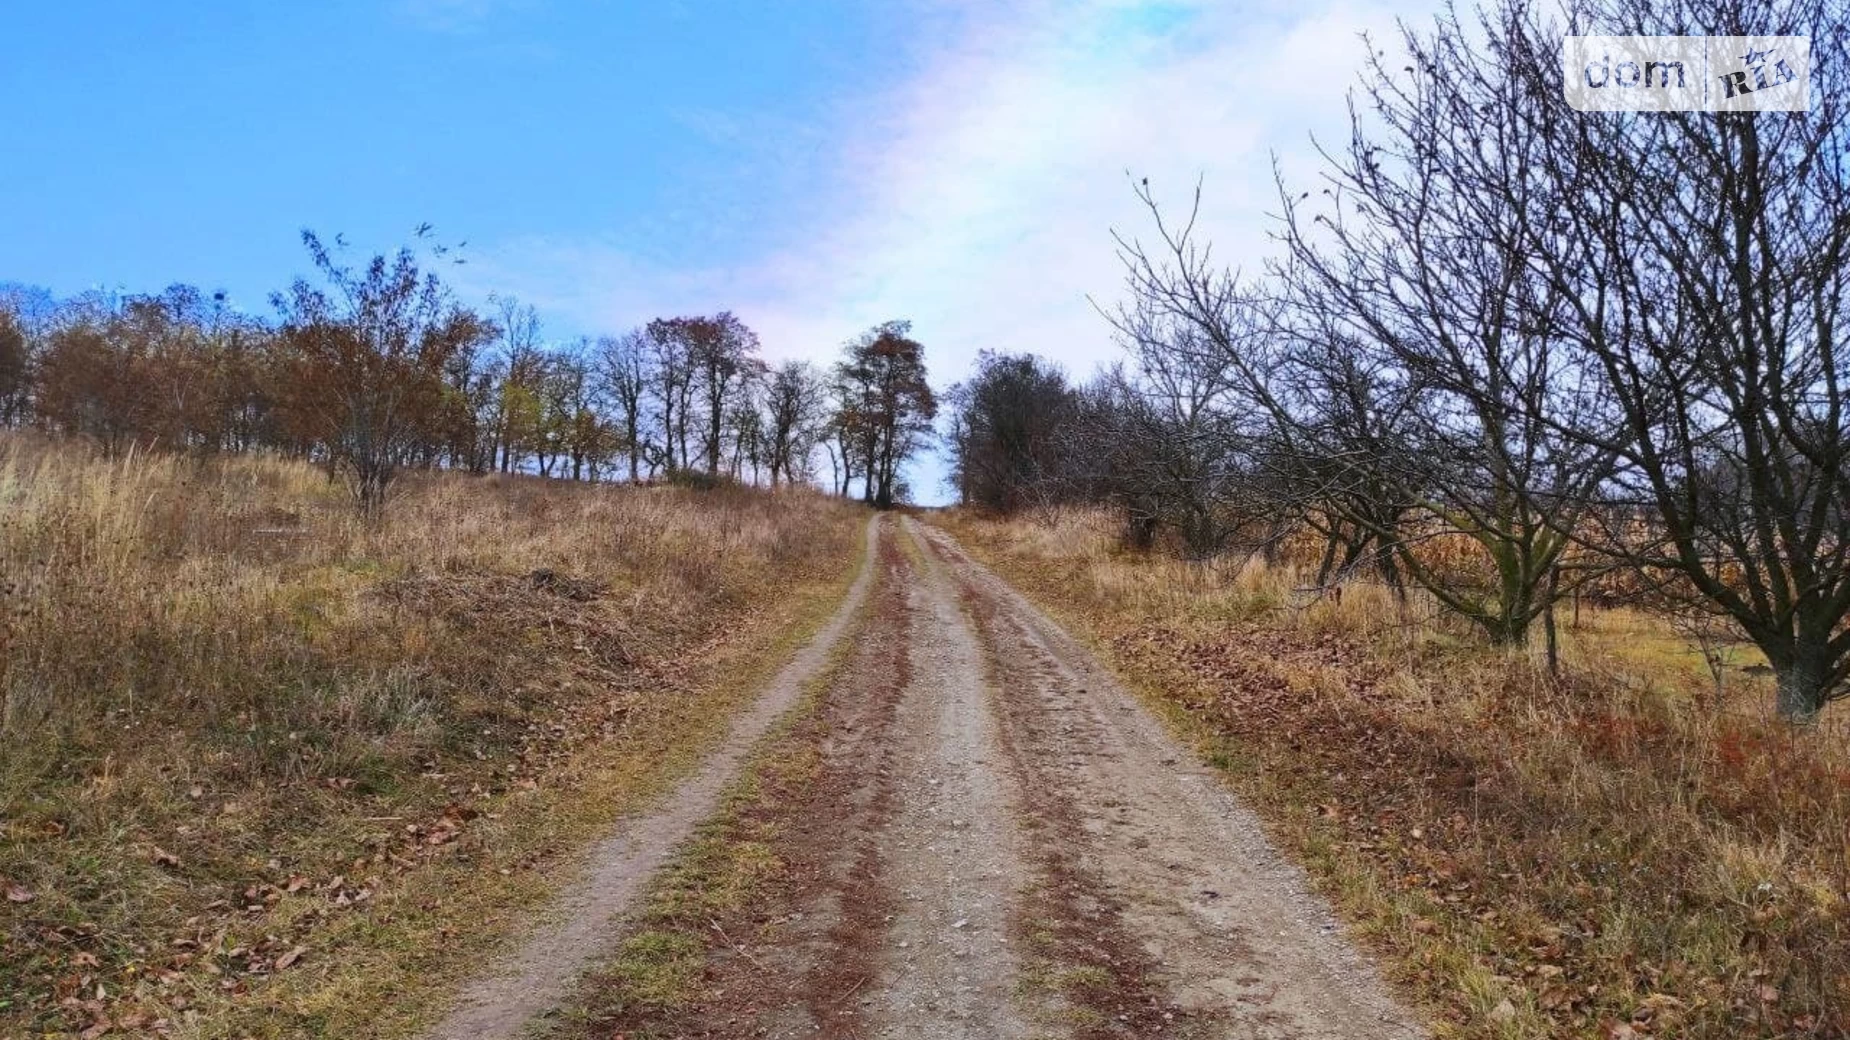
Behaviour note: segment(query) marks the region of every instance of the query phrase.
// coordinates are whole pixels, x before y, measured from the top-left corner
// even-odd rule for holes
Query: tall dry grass
[[[749,633],[792,622],[787,605],[799,591],[841,582],[858,552],[858,510],[814,494],[571,486],[537,479],[432,475],[408,478],[381,525],[361,521],[342,488],[303,462],[243,455],[203,461],[166,455],[101,456],[78,445],[0,437],[0,889],[0,1036],[113,1025],[118,1033],[180,1028],[215,978],[231,992],[257,988],[314,925],[297,914],[287,933],[246,941],[285,896],[321,894],[316,914],[361,904],[378,893],[361,876],[416,869],[507,793],[570,782],[586,748],[614,746],[692,696],[706,654]]]
[[[1091,637],[1125,674],[1194,737],[1288,847],[1388,955],[1392,973],[1422,996],[1442,1035],[1501,1037],[1842,1037],[1850,1032],[1850,751],[1841,708],[1812,730],[1796,731],[1772,717],[1770,688],[1741,654],[1719,700],[1701,656],[1661,623],[1638,612],[1585,609],[1562,617],[1564,674],[1548,676],[1539,652],[1496,650],[1416,596],[1404,607],[1378,586],[1350,585],[1339,599],[1305,592],[1305,562],[1195,564],[1119,551],[1110,517],[1080,510],[1038,523],[953,515],[941,519],[976,552]]]

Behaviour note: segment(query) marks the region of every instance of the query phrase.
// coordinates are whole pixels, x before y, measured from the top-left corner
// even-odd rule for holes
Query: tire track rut
[[[1427,1034],[1395,1001],[1294,867],[1273,851],[1255,819],[1072,639],[938,530],[908,518],[883,518],[869,529],[879,551],[857,587],[869,603],[845,662],[794,723],[762,744],[744,803],[719,820],[731,840],[761,844],[771,872],[724,909],[679,926],[700,947],[691,992],[652,1004],[622,994],[619,965],[548,1036],[978,1040],[1133,1037],[1264,1040],[1410,1040]],[[714,778],[701,776],[698,791],[718,791]],[[545,1006],[528,998],[511,1011]]]
[[[1022,859],[1021,792],[1000,745],[988,695],[983,652],[962,610],[907,521],[906,538],[920,556],[909,591],[913,672],[899,709],[897,809],[881,841],[897,908],[888,930],[885,970],[869,1001],[877,1037],[1020,1039],[1033,1030],[1013,996],[1020,967],[1009,943],[1010,919],[1026,874]]]
[[[877,517],[867,523],[862,565],[841,606],[818,633],[774,677],[750,709],[735,721],[722,743],[705,757],[698,770],[652,810],[623,822],[614,834],[590,850],[582,879],[567,888],[522,943],[463,989],[453,1010],[425,1035],[428,1040],[502,1040],[517,1035],[525,1024],[564,999],[577,975],[613,947],[622,919],[673,848],[687,838],[699,822],[713,813],[725,788],[737,778],[753,745],[796,703],[805,685],[825,666],[836,643],[860,611],[874,579],[879,536]]]
[[[1063,812],[1077,815],[1078,830],[1069,835],[1078,859],[1147,964],[1148,981],[1179,1023],[1191,1019],[1188,1035],[1262,1038],[1266,1040],[1378,1040],[1426,1035],[1413,1016],[1399,1006],[1320,900],[1309,891],[1302,872],[1272,849],[1259,824],[1089,653],[1009,586],[969,557],[941,530],[926,527],[919,533],[956,579],[980,622],[998,668],[1002,714],[1036,787],[1058,793]]]

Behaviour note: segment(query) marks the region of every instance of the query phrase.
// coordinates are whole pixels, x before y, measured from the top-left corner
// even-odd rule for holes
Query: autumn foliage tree
[[[317,275],[273,296],[274,321],[239,311],[225,294],[179,284],[146,296],[95,289],[64,300],[29,286],[0,283],[0,427],[30,426],[86,440],[108,453],[134,450],[184,451],[204,457],[220,451],[264,451],[312,459],[348,476],[363,509],[376,514],[396,476],[406,468],[437,468],[598,481],[620,474],[637,483],[694,469],[744,482],[799,480],[813,473],[809,456],[823,444],[830,412],[819,376],[807,367],[788,367],[775,379],[758,356],[758,337],[733,313],[658,319],[622,335],[550,340],[535,308],[507,295],[489,295],[492,319],[458,306],[426,266],[444,257],[443,246],[382,256],[352,267],[338,257],[343,244],[304,235]]]
[[[382,512],[392,482],[439,427],[445,391],[444,366],[454,355],[492,337],[493,324],[454,303],[436,276],[423,272],[409,248],[393,256],[377,255],[360,267],[345,266],[314,233],[304,232],[303,241],[326,287],[300,279],[274,300],[281,317],[279,346],[284,356],[276,393],[289,426],[301,436],[323,446],[331,460],[347,473],[357,504],[370,517]]]
[[[910,337],[910,322],[893,321],[874,327],[846,346],[846,356],[836,369],[840,408],[836,420],[847,433],[843,443],[858,454],[859,471],[864,479],[864,500],[884,510],[895,504],[900,464],[925,445],[937,413],[937,401],[927,379],[922,345]]]

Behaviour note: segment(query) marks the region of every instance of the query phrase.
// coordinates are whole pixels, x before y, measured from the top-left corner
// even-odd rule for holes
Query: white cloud
[[[1432,5],[1408,0],[1317,0],[1239,5],[1081,0],[1036,4],[1001,18],[974,4],[937,5],[930,14],[961,35],[924,58],[921,73],[835,133],[841,182],[816,186],[844,199],[825,222],[790,228],[782,247],[721,268],[662,270],[607,243],[506,243],[477,271],[575,326],[618,327],[660,313],[731,308],[757,328],[771,355],[829,357],[841,341],[879,320],[910,317],[942,384],[963,376],[979,349],[1034,352],[1059,360],[1080,377],[1117,353],[1087,295],[1114,300],[1121,279],[1109,232],[1147,230],[1127,176],[1147,177],[1171,206],[1185,206],[1198,176],[1206,186],[1200,227],[1227,263],[1254,265],[1268,253],[1275,152],[1289,179],[1306,180],[1316,171],[1310,134],[1331,142],[1346,129],[1345,99],[1365,54],[1359,33],[1392,40],[1395,14],[1424,18]]]

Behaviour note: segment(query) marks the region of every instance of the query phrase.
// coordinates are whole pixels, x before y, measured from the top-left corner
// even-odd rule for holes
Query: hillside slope
[[[435,475],[408,481],[377,528],[358,521],[343,489],[306,464],[247,456],[202,462],[158,455],[111,459],[18,437],[0,440],[0,757],[0,1036],[54,1033],[215,1036],[365,1035],[426,1014],[421,1002],[569,876],[575,850],[688,768],[757,684],[842,595],[859,550],[860,509],[807,493],[578,486],[529,479]]]

